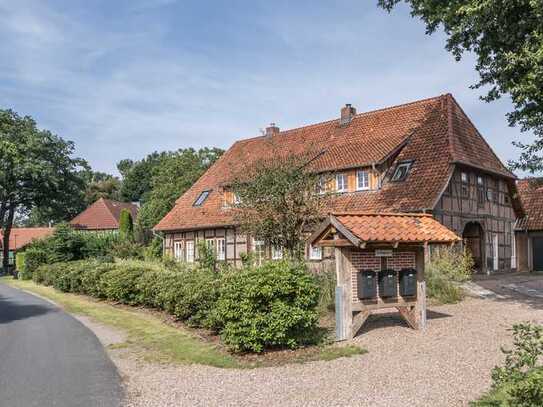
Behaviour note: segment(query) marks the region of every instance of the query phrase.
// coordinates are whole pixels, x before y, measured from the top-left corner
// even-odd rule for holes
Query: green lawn
[[[112,345],[116,348],[122,347],[141,353],[147,360],[166,363],[201,364],[225,368],[239,368],[264,366],[278,363],[265,357],[261,359],[257,356],[247,359],[233,356],[220,347],[215,346],[196,336],[187,330],[167,324],[156,315],[135,308],[119,307],[84,296],[60,292],[51,287],[38,285],[31,281],[14,280],[10,277],[1,277],[0,282],[21,289],[31,292],[53,301],[69,313],[86,316],[99,323],[112,327],[125,333],[126,339],[125,343]],[[289,362],[300,363],[317,360],[330,360],[342,357],[347,357],[365,353],[364,349],[354,346],[323,346],[314,348],[309,352],[303,351],[298,355],[292,355]]]

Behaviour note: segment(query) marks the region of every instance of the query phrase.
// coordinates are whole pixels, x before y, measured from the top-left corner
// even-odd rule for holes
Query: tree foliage
[[[128,209],[125,208],[121,210],[119,222],[119,233],[121,240],[125,241],[129,241],[133,240],[134,236],[134,228],[133,221],[131,213]]]
[[[448,37],[446,47],[458,61],[467,52],[473,52],[477,57],[476,69],[480,76],[480,81],[471,87],[475,88],[488,87],[488,93],[481,98],[489,103],[505,95],[510,95],[515,110],[507,115],[510,125],[520,125],[523,131],[532,130],[536,136],[536,141],[530,144],[514,142],[522,151],[519,161],[510,163],[513,168],[534,171],[543,170],[543,0],[404,0],[412,7],[412,15],[420,18],[426,23],[427,33],[434,33],[441,25]],[[378,4],[388,11],[392,10],[401,0],[379,0]]]
[[[151,180],[154,169],[159,166],[163,159],[167,157],[167,152],[154,152],[143,159],[138,161],[127,159],[121,161],[116,165],[122,177],[122,185],[120,191],[120,197],[122,201],[133,202],[146,200],[146,195],[151,191]]]
[[[0,180],[0,224],[4,237],[4,266],[7,270],[7,253],[10,234],[15,214],[26,215],[34,208],[55,216],[71,216],[67,209],[77,207],[76,202],[82,198],[83,180],[78,174],[81,168],[86,166],[86,162],[78,158],[73,158],[74,146],[72,142],[66,141],[46,130],[40,130],[33,119],[27,116],[23,117],[10,110],[0,110]]]
[[[138,216],[138,220],[145,229],[150,229],[162,219],[173,207],[177,198],[190,188],[207,169],[223,154],[223,150],[216,148],[204,148],[197,151],[191,148],[187,149],[181,149],[175,152],[171,152],[164,155],[160,163],[154,167],[150,180],[150,190]]]
[[[307,233],[314,229],[324,214],[326,195],[317,192],[322,179],[320,175],[310,171],[307,166],[312,157],[304,155],[289,155],[285,157],[277,157],[272,160],[260,160],[245,167],[234,178],[231,185],[232,190],[238,198],[235,207],[235,218],[244,232],[264,242],[267,246],[284,248],[292,258],[303,258]]]

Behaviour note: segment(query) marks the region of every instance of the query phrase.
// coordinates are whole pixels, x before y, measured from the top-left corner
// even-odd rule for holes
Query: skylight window
[[[202,205],[208,197],[211,191],[207,190],[202,192],[201,193],[193,204],[193,206],[197,207],[202,206]]]
[[[392,177],[391,181],[402,181],[406,179],[408,175],[412,162],[404,162],[398,164]]]

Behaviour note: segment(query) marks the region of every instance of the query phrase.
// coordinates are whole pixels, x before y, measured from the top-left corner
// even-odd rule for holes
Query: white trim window
[[[346,192],[347,190],[347,178],[346,174],[342,173],[336,175],[336,191],[339,192]]]
[[[209,239],[206,239],[206,244],[209,249],[211,249],[214,253],[215,247],[215,239],[211,238],[207,238]]]
[[[226,259],[226,252],[225,239],[223,238],[217,238],[216,242],[217,256],[217,260],[221,260],[221,261]]]
[[[180,261],[184,259],[184,242],[182,241],[175,241],[174,244],[174,258],[178,261]]]
[[[254,240],[253,243],[253,251],[255,255],[255,258],[257,265],[261,265],[265,259],[265,249],[264,242],[260,240]]]
[[[191,263],[193,263],[195,259],[195,247],[194,242],[193,240],[189,240],[187,241],[186,242],[186,262]]]
[[[317,246],[317,247],[310,245],[309,248],[309,259],[312,260],[322,260],[322,248]]]
[[[358,170],[357,173],[357,190],[368,190],[370,189],[369,178],[369,171],[365,170]]]
[[[402,162],[397,165],[393,175],[391,179],[391,181],[395,182],[404,181],[407,177],[412,164],[412,162]]]
[[[273,245],[271,254],[272,260],[279,260],[283,258],[283,248],[274,246]]]

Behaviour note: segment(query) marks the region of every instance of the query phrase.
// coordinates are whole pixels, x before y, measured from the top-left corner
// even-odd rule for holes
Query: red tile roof
[[[526,230],[543,230],[543,178],[528,178],[517,182],[517,186],[520,197],[526,216],[517,221],[517,229]]]
[[[429,214],[367,213],[361,213],[352,212],[348,213],[337,213],[330,215],[360,240],[364,242],[387,242],[410,243],[430,242],[431,243],[452,243],[461,240],[456,234],[441,224]]]
[[[15,251],[20,249],[24,247],[30,243],[34,240],[43,238],[48,236],[52,234],[54,229],[52,228],[14,228],[11,230],[9,244],[9,250]],[[2,231],[0,229],[0,248],[2,247],[3,235]]]
[[[111,230],[118,229],[120,216],[122,209],[128,209],[131,213],[134,220],[136,219],[139,208],[136,204],[115,201],[101,198],[74,218],[70,223],[75,229],[94,230]]]
[[[484,168],[488,171],[513,179],[513,175],[506,169],[477,131],[450,94],[355,115],[350,124],[341,127],[338,119],[281,132],[272,136],[264,136],[238,141],[184,194],[178,199],[174,208],[154,227],[162,231],[203,228],[233,224],[233,212],[224,206],[222,189],[232,177],[248,165],[262,159],[275,159],[292,154],[311,154],[316,157],[312,164],[312,170],[322,172],[381,164],[388,159],[414,161],[407,179],[402,182],[385,182],[380,190],[342,194],[332,201],[331,210],[341,211],[350,210],[408,212],[416,212],[426,209],[433,209],[447,182],[452,166],[458,163]],[[193,203],[203,190],[212,190],[204,205],[193,208]]]

